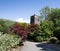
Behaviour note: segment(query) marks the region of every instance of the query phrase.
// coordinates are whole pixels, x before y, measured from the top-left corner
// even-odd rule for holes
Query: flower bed
[[[4,35],[0,35],[0,51],[7,51],[11,49],[9,48],[15,47],[19,44],[20,40],[20,37],[18,35],[10,34],[2,34]]]

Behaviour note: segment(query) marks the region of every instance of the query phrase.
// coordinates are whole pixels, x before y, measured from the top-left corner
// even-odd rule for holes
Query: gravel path
[[[60,51],[60,47],[55,46],[57,45],[52,44],[48,44],[38,43],[26,41],[24,44],[24,46],[23,46],[21,51]]]

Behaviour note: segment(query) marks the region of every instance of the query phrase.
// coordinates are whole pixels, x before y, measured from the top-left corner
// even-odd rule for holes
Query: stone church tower
[[[35,14],[31,16],[30,19],[30,24],[35,24],[40,25],[41,19],[41,17],[37,15],[36,16]]]

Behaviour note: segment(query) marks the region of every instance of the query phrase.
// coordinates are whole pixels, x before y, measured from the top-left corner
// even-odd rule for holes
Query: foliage
[[[30,30],[30,34],[28,35],[28,39],[35,41],[45,41],[49,39],[47,38],[49,38],[54,35],[52,35],[53,33],[53,25],[54,25],[52,21],[44,20],[46,21],[41,22],[40,26],[32,24],[32,26],[31,24],[29,28]]]
[[[42,39],[42,41],[47,41],[49,37],[50,38],[52,35],[53,34],[53,22],[52,21],[48,21],[48,20],[45,21],[40,24],[40,26],[38,26],[38,30],[37,30],[34,35],[37,38],[36,40],[38,41],[38,38],[39,38],[39,41],[41,41],[41,39]],[[41,37],[39,38],[39,37]],[[42,38],[40,39],[40,38]],[[38,36],[38,37],[37,36]]]
[[[40,24],[41,29],[40,27],[41,31],[44,31],[42,32],[48,35],[46,36],[50,35],[49,36],[54,33],[53,32],[54,25],[52,21],[45,20],[45,21]]]
[[[33,24],[31,25],[30,26],[29,31],[30,29],[30,33],[28,37],[28,38],[34,41],[41,41],[42,38],[42,41],[48,41],[46,40],[51,39],[49,38],[54,36],[57,37],[60,41],[60,9],[58,8],[53,9],[53,8],[46,7],[40,10],[42,11],[39,13],[41,13],[41,17],[45,17],[45,21],[44,19],[40,24],[40,26],[37,26]]]
[[[21,41],[19,37],[19,36],[12,34],[2,34],[4,35],[0,36],[0,51],[7,51],[11,49],[9,48],[16,47],[19,43],[19,41]]]
[[[60,9],[58,8],[53,9],[52,7],[51,12],[52,13],[48,14],[48,20],[50,20],[54,22],[55,23],[57,18],[58,21],[60,18]]]
[[[35,39],[35,41],[40,42],[44,41],[43,40],[43,37],[39,36],[38,35]]]
[[[9,31],[10,27],[16,22],[4,19],[0,19],[0,31],[4,33],[10,32]]]
[[[48,15],[51,11],[51,9],[47,6],[43,8],[40,10],[41,17],[44,17],[42,18],[47,19]]]
[[[15,21],[4,19],[0,19],[0,24],[3,25],[5,24],[6,25],[9,27],[11,27],[15,22]]]
[[[29,25],[28,29],[29,29],[28,39],[34,41],[37,35],[36,33],[38,29],[38,25],[36,24],[31,24],[33,25]]]
[[[30,25],[26,23],[16,23],[13,21],[0,19],[0,31],[4,33],[7,33],[9,31],[16,34],[20,36],[24,39],[26,39],[28,35],[28,38],[28,39],[34,41],[40,41],[38,42],[43,41],[47,41],[49,39],[51,38],[52,39],[49,41],[52,41],[54,44],[55,40],[58,40],[54,38],[52,38],[51,37],[55,36],[56,37],[60,40],[60,9],[58,8],[52,9],[54,8],[44,7],[46,8],[42,8],[40,14],[41,12],[41,17],[45,18],[45,20],[43,20],[40,24],[40,26],[35,24],[32,24]],[[1,36],[3,36],[2,34]],[[30,34],[28,34],[28,33],[29,33]]]
[[[12,32],[20,36],[25,39],[27,38],[27,35],[29,31],[28,32],[28,27],[24,28],[26,27],[22,27],[26,24],[23,24],[23,26],[19,23],[15,23],[11,29]]]
[[[56,27],[58,28],[55,28],[54,32],[54,36],[56,36],[60,41],[60,27]]]
[[[3,32],[0,32],[0,36],[4,35],[3,34]]]
[[[57,43],[57,40],[59,40],[55,37],[51,37],[50,39],[50,43]]]
[[[54,36],[56,36],[60,41],[60,9],[58,8],[54,9],[52,9],[51,13],[47,16],[49,16],[49,19],[47,20],[51,20],[54,24],[54,31],[53,29],[54,33],[53,31]]]
[[[23,28],[27,28],[29,24],[27,23],[17,23],[20,24]]]
[[[58,8],[54,8],[44,7],[46,8],[42,8],[40,14],[41,12],[41,16],[46,18],[40,25],[37,35],[39,32],[40,36],[44,37],[45,37],[44,40],[46,37],[50,37],[54,36],[58,38],[60,41],[60,9]],[[42,36],[42,35],[43,35],[44,36]]]

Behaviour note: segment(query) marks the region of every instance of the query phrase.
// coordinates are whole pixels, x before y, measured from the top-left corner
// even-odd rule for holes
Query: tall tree
[[[60,41],[60,9],[59,8],[55,8],[54,10],[53,8],[51,12],[48,16],[48,20],[53,22],[54,24],[54,36],[56,36]]]
[[[47,19],[48,15],[51,11],[51,9],[47,6],[43,8],[40,10],[41,17],[43,17],[43,19]]]
[[[59,21],[60,17],[60,9],[58,8],[54,8],[56,9],[51,9],[51,13],[49,14],[48,15],[48,19],[53,21],[55,24],[56,19],[58,19]]]

